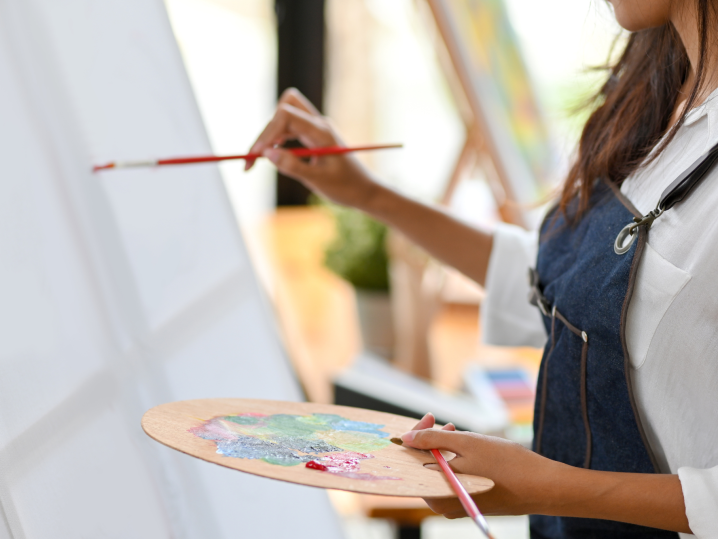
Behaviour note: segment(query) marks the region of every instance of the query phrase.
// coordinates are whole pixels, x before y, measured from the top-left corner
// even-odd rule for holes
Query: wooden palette
[[[259,459],[239,458],[218,453],[217,441],[200,438],[189,429],[201,429],[208,421],[218,417],[231,416],[288,414],[298,416],[311,416],[315,414],[334,414],[347,420],[376,424],[392,438],[412,429],[416,423],[415,419],[357,408],[311,403],[240,399],[204,399],[168,403],[152,408],[142,417],[142,427],[147,434],[158,442],[197,458],[244,472],[269,478],[316,487],[391,496],[434,498],[455,496],[443,473],[423,467],[427,463],[435,463],[434,457],[427,451],[422,451],[389,443],[386,447],[368,452],[374,457],[359,461],[361,474],[371,474],[372,479],[348,477],[307,467],[305,463],[291,466],[272,464]],[[492,481],[482,477],[457,474],[467,491],[472,494],[488,491],[494,486]],[[323,455],[311,455],[320,462]],[[378,477],[391,477],[394,479],[382,479]]]

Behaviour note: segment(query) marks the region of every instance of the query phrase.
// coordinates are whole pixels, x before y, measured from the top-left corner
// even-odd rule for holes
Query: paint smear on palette
[[[395,480],[400,478],[374,475],[360,472],[360,461],[372,458],[371,452],[390,446],[389,434],[381,430],[384,425],[350,420],[334,414],[316,414],[306,415],[245,413],[236,415],[220,416],[205,421],[188,431],[201,438],[214,441],[217,446],[217,453],[229,457],[249,459],[258,459],[271,464],[283,466],[293,466],[303,464],[310,468],[353,479],[374,480]]]
[[[352,479],[369,480],[400,480],[400,478],[387,476],[376,476],[372,474],[359,472],[360,468],[360,460],[374,458],[372,455],[352,452],[342,452],[328,455],[315,460],[307,462],[305,467]]]

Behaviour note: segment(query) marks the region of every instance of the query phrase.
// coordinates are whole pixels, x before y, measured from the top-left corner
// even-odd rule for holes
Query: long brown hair
[[[579,144],[577,157],[570,169],[560,197],[559,208],[566,216],[568,205],[578,197],[578,206],[568,217],[571,221],[578,220],[588,208],[595,179],[604,178],[618,185],[647,161],[647,156],[666,133],[682,87],[686,82],[690,68],[688,56],[675,28],[670,23],[663,26],[634,32],[629,37],[623,52],[615,64],[607,66],[608,79],[587,105],[595,109],[584,127]],[[700,46],[699,62],[695,69],[695,79],[680,117],[668,133],[653,157],[657,156],[673,138],[690,110],[695,104],[706,78],[709,32],[715,11],[714,0],[696,0]]]

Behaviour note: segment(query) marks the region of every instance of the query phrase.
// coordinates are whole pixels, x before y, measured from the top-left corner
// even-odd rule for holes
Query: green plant
[[[389,291],[388,257],[385,245],[387,227],[359,211],[324,202],[321,203],[334,215],[337,235],[325,252],[325,265],[332,271],[359,289],[379,291]]]

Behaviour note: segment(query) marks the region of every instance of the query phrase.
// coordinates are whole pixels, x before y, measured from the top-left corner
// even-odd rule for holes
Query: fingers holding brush
[[[285,103],[296,107],[313,116],[322,116],[318,110],[300,91],[295,88],[287,88],[282,94],[279,100],[278,104],[283,104]]]
[[[274,116],[252,146],[249,153],[262,153],[267,149],[282,144],[289,139],[299,139],[306,147],[325,146],[339,144],[339,138],[330,136],[331,129],[328,122],[307,98],[295,88],[290,88],[284,91],[278,102]],[[248,160],[245,164],[245,170],[249,170],[256,160]]]
[[[337,138],[333,134],[327,122],[322,117],[314,115],[292,104],[286,103],[280,103],[277,108],[273,117],[264,129],[251,148],[249,153],[260,153],[283,143],[288,140],[297,139],[305,146],[311,148],[319,146],[330,146],[338,144]]]
[[[430,429],[435,426],[436,422],[434,415],[430,412],[425,414],[421,420],[416,424],[412,430],[415,431],[419,430]],[[454,431],[457,429],[451,422],[441,427],[441,430]]]
[[[279,146],[290,140],[298,140],[306,148],[316,148],[336,146],[345,146],[328,118],[324,117],[297,89],[291,89],[284,92],[273,117],[252,146],[249,153],[260,153],[272,161],[281,173],[301,181],[309,188],[338,203],[363,209],[373,197],[377,189],[377,185],[371,175],[354,156],[349,154],[312,157],[308,162]],[[246,171],[253,166],[254,160],[247,160],[245,167]]]
[[[513,442],[501,438],[466,432],[425,428],[407,432],[401,438],[403,445],[424,450],[438,449],[453,453],[457,456],[447,463],[457,473],[485,477],[494,481],[495,487],[487,492],[473,497],[483,514],[496,515],[529,514],[535,511],[543,501],[543,495],[560,474],[565,466],[545,458]],[[466,516],[457,498],[426,500],[431,509],[450,518]],[[437,465],[426,465],[427,468],[438,470]]]

